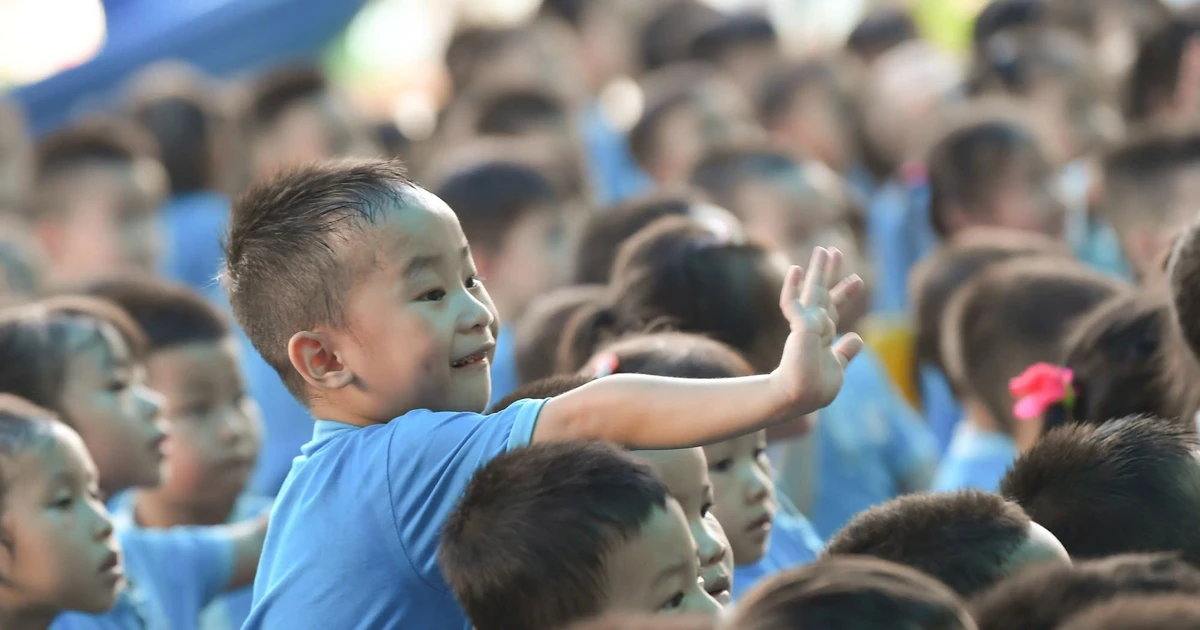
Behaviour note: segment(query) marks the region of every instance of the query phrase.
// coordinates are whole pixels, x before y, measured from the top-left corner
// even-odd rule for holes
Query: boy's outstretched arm
[[[841,280],[841,254],[836,250],[816,249],[807,273],[795,266],[790,270],[781,293],[781,308],[791,327],[779,368],[767,375],[730,379],[697,380],[628,375],[606,377],[546,402],[538,418],[532,440],[603,439],[634,448],[665,449],[702,445],[761,429],[775,422],[810,413],[829,404],[841,388],[845,366],[862,348],[862,340],[852,333],[836,340],[837,310],[861,288],[863,282],[855,275]]]

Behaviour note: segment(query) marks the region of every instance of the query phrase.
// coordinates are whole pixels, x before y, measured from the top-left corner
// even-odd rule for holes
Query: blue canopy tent
[[[126,79],[147,63],[165,59],[181,59],[217,76],[227,76],[281,62],[315,58],[347,25],[367,0],[189,0],[185,2],[154,0],[105,0],[108,29],[106,45],[96,57],[80,66],[13,92],[26,111],[36,134],[51,130],[92,107],[109,102]]]

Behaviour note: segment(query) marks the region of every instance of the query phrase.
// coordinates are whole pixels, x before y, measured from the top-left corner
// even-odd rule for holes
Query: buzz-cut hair
[[[1192,565],[1200,567],[1200,539],[1194,533],[1193,525],[1200,520],[1200,464],[1195,453],[1199,446],[1195,429],[1159,418],[1127,418],[1098,425],[1071,424],[1051,431],[1016,461],[1001,483],[1001,493],[1020,504],[1029,516],[1056,536],[1073,558],[1089,559],[1134,552],[1177,552]]]
[[[599,442],[561,442],[536,445],[498,456],[476,473],[442,531],[437,562],[476,630],[555,630],[601,613],[606,594],[605,563],[615,549],[637,535],[658,509],[668,508],[668,491],[650,467],[612,445]]]
[[[233,206],[228,234],[224,244],[226,258],[223,279],[234,315],[258,352],[278,373],[290,392],[306,405],[305,383],[288,358],[288,343],[293,334],[319,326],[341,326],[345,324],[344,298],[363,266],[373,263],[362,241],[365,233],[391,210],[405,206],[420,189],[410,181],[399,161],[375,160],[348,160],[303,166],[281,174],[254,187]]]
[[[1165,125],[1148,127],[1138,131],[1120,145],[1106,154],[1103,161],[1106,195],[1102,210],[1105,219],[1119,229],[1133,223],[1177,223],[1181,217],[1171,215],[1183,211],[1177,201],[1181,178],[1188,175],[1200,178],[1200,126],[1183,130]]]
[[[1121,595],[1187,594],[1193,596],[1200,595],[1200,570],[1186,563],[1174,553],[1131,554],[1078,563],[1070,566],[1052,563],[1032,567],[980,594],[971,601],[971,610],[980,630],[1057,630],[1062,622],[1078,612]]]
[[[866,555],[912,567],[937,578],[962,596],[969,596],[993,585],[1008,575],[1010,558],[1027,542],[1031,521],[1021,507],[994,494],[970,490],[953,493],[907,495],[874,507],[856,516],[828,544],[826,555]]]
[[[1009,260],[990,267],[957,292],[946,307],[940,343],[943,364],[952,387],[958,395],[978,400],[1004,432],[1011,433],[1016,423],[1008,383],[1031,365],[1042,362],[1052,363],[1061,359],[1063,339],[1074,323],[1107,300],[1128,289],[1127,285],[1077,264],[1047,257]]]
[[[1163,595],[1151,597],[1121,597],[1098,605],[1072,618],[1061,626],[1059,630],[1192,630],[1200,626],[1200,598],[1180,595]]]

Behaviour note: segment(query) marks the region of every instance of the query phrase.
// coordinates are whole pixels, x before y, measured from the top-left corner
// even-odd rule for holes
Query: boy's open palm
[[[793,407],[813,410],[826,406],[837,396],[843,382],[846,365],[861,350],[863,343],[859,335],[851,333],[837,339],[838,311],[862,288],[862,281],[856,274],[842,279],[842,254],[836,249],[816,248],[807,271],[795,266],[790,269],[781,292],[781,308],[790,325],[791,332],[786,342],[780,366],[771,376]]]

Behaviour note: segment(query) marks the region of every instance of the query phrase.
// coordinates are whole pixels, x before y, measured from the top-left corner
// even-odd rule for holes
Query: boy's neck
[[[963,421],[977,430],[984,432],[1003,434],[1007,435],[1000,425],[992,416],[981,403],[974,401],[968,401],[963,406],[964,417]]]
[[[160,529],[189,525],[212,526],[226,523],[232,514],[236,503],[237,497],[219,502],[205,503],[182,503],[170,501],[154,490],[140,490],[134,496],[133,513],[134,521],[141,527]]]
[[[16,611],[11,613],[0,611],[0,628],[7,630],[47,630],[55,618],[61,611],[38,609],[40,610]]]

